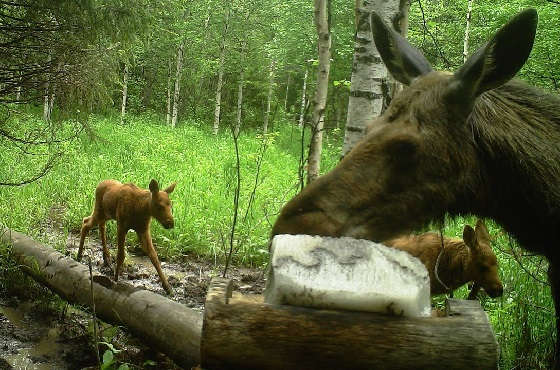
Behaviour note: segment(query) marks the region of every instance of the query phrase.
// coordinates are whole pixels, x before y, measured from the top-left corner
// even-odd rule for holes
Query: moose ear
[[[372,32],[376,47],[379,52],[384,63],[389,71],[395,79],[404,84],[409,85],[414,78],[428,73],[432,71],[431,65],[419,50],[410,45],[407,40],[394,30],[386,25],[377,13],[372,12],[370,17],[371,21]]]
[[[159,187],[158,182],[154,179],[152,179],[149,185],[149,190],[153,193],[157,193],[159,191]]]
[[[535,9],[527,9],[517,15],[506,24],[500,28],[491,40],[468,59],[465,63],[455,74],[450,84],[450,94],[455,100],[464,102],[465,98],[473,100],[483,92],[497,87],[509,81],[521,68],[528,58],[532,48],[536,32],[538,17]]]
[[[465,225],[464,227],[463,234],[463,239],[465,243],[471,250],[476,248],[476,234],[474,229],[469,225]]]
[[[168,193],[169,194],[173,192],[175,188],[177,183],[175,182],[173,183],[165,189],[164,188],[164,192]]]
[[[417,154],[418,153],[420,144],[418,139],[412,135],[407,134],[403,135],[400,135],[390,139],[384,144],[386,152],[388,153],[390,159],[392,160],[400,166],[416,163],[418,157]]]
[[[478,239],[482,239],[485,240],[490,241],[490,236],[485,224],[482,219],[478,219],[475,228],[476,235]]]

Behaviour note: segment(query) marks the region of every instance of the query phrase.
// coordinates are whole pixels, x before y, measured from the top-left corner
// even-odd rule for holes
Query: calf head
[[[471,263],[468,268],[469,274],[472,280],[479,285],[486,291],[488,295],[494,298],[503,295],[503,286],[498,273],[498,269],[497,258],[490,246],[490,236],[483,221],[479,219],[474,230],[470,225],[465,225],[463,233],[463,239],[466,245],[470,248],[471,254]]]
[[[531,50],[536,29],[537,16],[533,9],[521,13],[500,29],[487,45],[481,48],[455,74],[433,71],[428,61],[402,37],[390,28],[374,13],[371,18],[374,40],[383,60],[394,77],[408,86],[392,100],[384,114],[370,124],[365,138],[330,172],[307,186],[283,208],[272,230],[272,234],[309,234],[329,236],[347,236],[377,241],[389,239],[401,233],[420,228],[434,219],[442,219],[446,213],[480,213],[480,208],[485,206],[488,195],[484,189],[483,171],[477,155],[477,147],[473,137],[473,127],[466,122],[476,100],[483,92],[503,84],[513,77],[525,62]]]
[[[169,194],[173,192],[177,183],[172,184],[162,191],[160,191],[158,183],[156,180],[152,179],[149,185],[149,189],[151,193],[151,214],[164,228],[169,229],[174,227],[174,221],[172,213],[172,206],[171,202],[169,198]]]

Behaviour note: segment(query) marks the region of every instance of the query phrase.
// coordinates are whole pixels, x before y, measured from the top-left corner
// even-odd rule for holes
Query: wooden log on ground
[[[478,301],[448,300],[446,317],[409,318],[362,312],[323,310],[283,305],[271,305],[231,295],[231,282],[224,279],[214,279],[210,286],[206,301],[201,342],[201,363],[203,368],[214,369],[236,368],[253,369],[455,369],[497,369],[498,345],[487,318]]]
[[[200,339],[202,323],[202,314],[160,295],[141,289],[135,288],[128,284],[114,281],[102,275],[94,277],[93,289],[97,316],[109,323],[126,326],[133,334],[168,356],[181,366],[189,368],[200,363]],[[89,269],[85,266],[49,247],[44,246],[25,235],[0,226],[0,241],[12,245],[12,254],[22,269],[36,280],[70,302],[91,307],[91,295]]]

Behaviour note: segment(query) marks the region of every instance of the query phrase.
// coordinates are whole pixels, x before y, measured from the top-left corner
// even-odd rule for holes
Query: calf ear
[[[370,17],[371,21],[372,32],[376,47],[379,52],[384,63],[389,71],[395,79],[404,84],[409,85],[414,78],[432,71],[431,65],[419,50],[410,45],[407,40],[391,28],[387,26],[377,13],[372,12]]]
[[[475,228],[475,230],[477,238],[482,239],[489,241],[490,241],[490,236],[488,231],[483,220],[479,219],[478,218]]]
[[[168,193],[169,194],[173,192],[175,188],[177,183],[175,182],[173,183],[165,189],[164,188],[164,192]]]
[[[464,227],[463,234],[463,239],[465,243],[471,250],[475,249],[476,245],[476,234],[474,229],[469,225],[465,225]]]
[[[157,193],[159,191],[159,187],[158,182],[154,179],[152,179],[149,185],[149,190],[153,193]]]
[[[532,9],[527,9],[516,16],[498,30],[491,40],[468,59],[465,63],[455,74],[450,84],[450,96],[455,98],[455,100],[464,102],[465,98],[473,100],[483,92],[497,87],[509,81],[521,68],[528,58],[533,45],[538,18],[536,10]]]

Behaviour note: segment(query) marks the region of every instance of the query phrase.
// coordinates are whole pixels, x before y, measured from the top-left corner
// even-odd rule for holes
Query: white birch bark
[[[168,126],[171,122],[171,74],[172,62],[170,59],[168,65],[167,78],[168,76],[167,83],[167,102],[166,109],[166,123]]]
[[[48,111],[49,121],[52,116],[53,109],[55,98],[55,92],[54,85],[51,85],[50,92],[49,102]]]
[[[306,88],[307,86],[308,70],[306,66],[305,70],[303,82],[302,93],[301,105],[299,121],[298,125],[301,129],[303,127],[303,123],[305,111],[306,99]]]
[[[466,25],[464,41],[463,58],[463,62],[465,63],[467,59],[468,55],[469,30],[470,28],[472,9],[473,4],[474,0],[469,0],[468,3],[468,7],[466,17]]]
[[[128,63],[125,63],[123,77],[122,101],[121,108],[121,119],[120,121],[121,125],[124,124],[124,119],[126,111],[127,94],[128,80]]]
[[[219,128],[220,123],[221,103],[221,96],[223,84],[224,66],[226,47],[225,40],[228,29],[229,15],[229,8],[226,11],[225,19],[224,32],[221,43],[220,48],[219,69],[218,74],[218,78],[215,97],[215,107],[214,118],[213,131],[214,135],[217,135]]]
[[[20,76],[18,79],[18,85],[16,89],[16,102],[19,102],[21,97],[22,87],[22,79]],[[21,73],[22,72],[18,73],[21,74]]]
[[[171,123],[172,128],[175,128],[176,126],[178,115],[178,108],[180,89],[180,84],[182,69],[183,58],[184,48],[184,44],[182,41],[178,48],[177,55],[177,66],[176,70],[174,91],[173,100],[173,109]]]
[[[396,30],[402,34],[407,27],[408,10],[411,3],[404,0],[356,0],[356,26],[355,45],[347,119],[342,155],[346,155],[351,149],[364,135],[366,125],[381,114],[384,106],[390,98],[391,84],[387,82],[388,74],[387,70],[381,59],[373,41],[369,16],[371,11],[375,11],[384,19],[386,23],[394,26]]]
[[[43,118],[46,122],[50,121],[49,102],[49,82],[46,82],[45,85],[44,91],[43,114]]]
[[[288,111],[287,110],[287,105],[289,89],[290,81],[291,74],[289,72],[288,75],[286,87],[286,90],[284,104],[284,112]]]
[[[214,119],[213,132],[215,136],[218,132],[220,123],[221,103],[221,95],[223,83],[224,65],[225,52],[225,48],[221,48],[220,55],[220,60],[218,76],[218,80],[216,89],[215,100],[215,106]]]
[[[237,116],[236,123],[234,129],[234,135],[237,136],[239,135],[241,125],[242,109],[243,94],[244,74],[244,69],[242,68],[239,76],[238,89],[237,110]]]
[[[242,111],[243,94],[244,76],[244,69],[245,71],[244,65],[245,59],[246,41],[243,41],[241,51],[241,69],[239,77],[238,88],[237,112],[236,123],[234,127],[234,135],[237,137],[239,134],[241,125]]]
[[[268,130],[268,125],[270,113],[271,104],[274,82],[275,62],[273,58],[271,61],[269,73],[269,83],[267,96],[266,111],[264,117],[263,129],[263,133],[266,134]]]
[[[324,123],[324,119],[325,107],[327,99],[331,51],[331,38],[328,20],[329,14],[330,0],[314,0],[314,21],[316,26],[318,37],[318,51],[319,57],[317,75],[317,85],[314,97],[314,103],[311,130],[311,139],[309,152],[307,182],[308,184],[315,180],[319,175],[320,171],[320,163],[322,148],[322,135]]]

